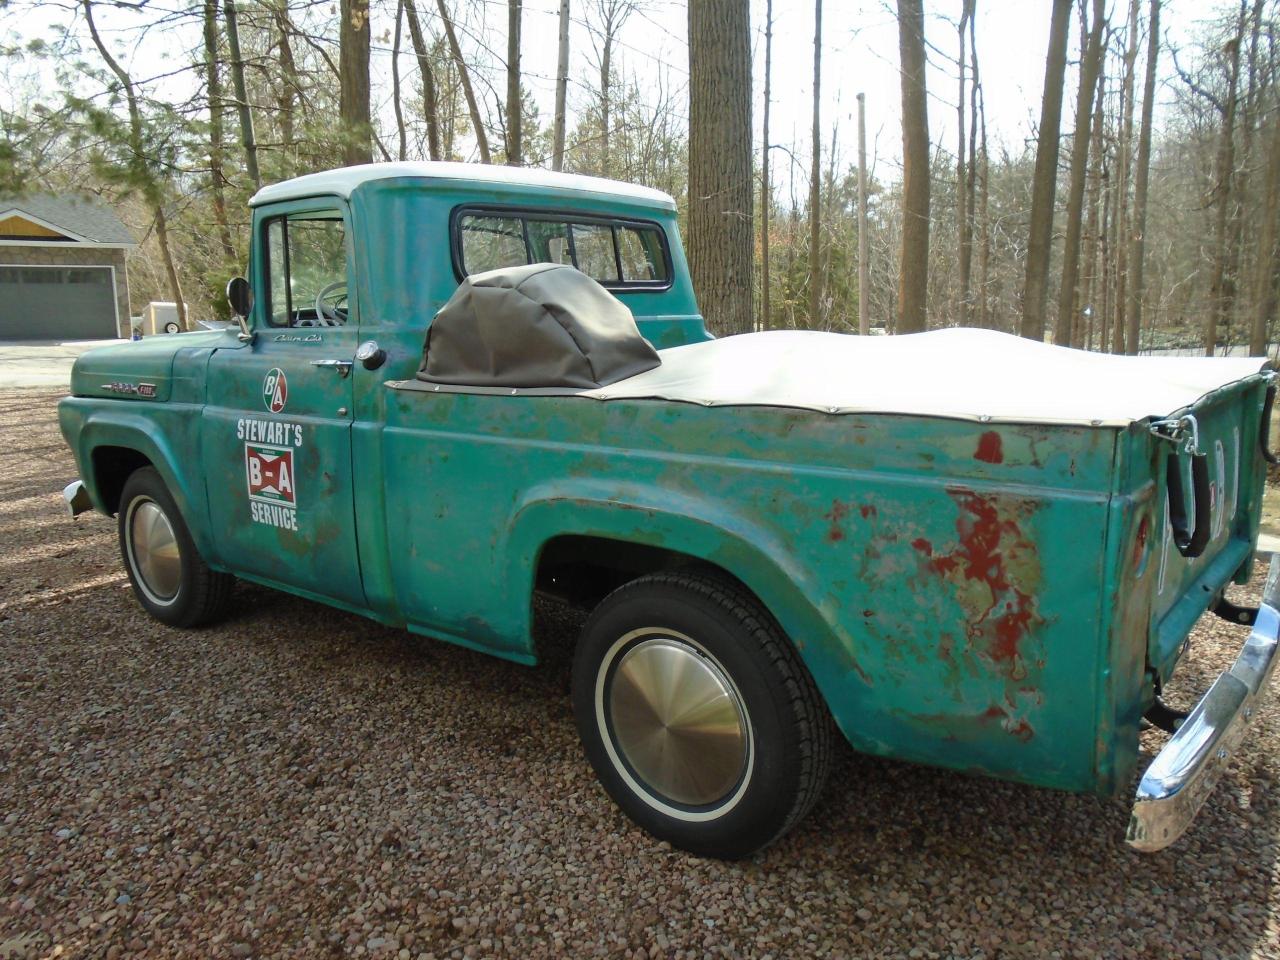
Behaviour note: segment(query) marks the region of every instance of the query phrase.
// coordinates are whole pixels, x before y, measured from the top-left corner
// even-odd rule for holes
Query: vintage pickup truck
[[[117,517],[123,560],[139,602],[161,622],[189,628],[215,619],[239,577],[525,664],[536,663],[532,597],[542,590],[593,609],[575,651],[571,698],[586,755],[612,798],[652,834],[706,856],[743,857],[781,836],[815,804],[828,768],[834,729],[859,751],[1071,791],[1116,795],[1137,780],[1143,719],[1172,733],[1139,780],[1127,840],[1141,850],[1159,850],[1185,831],[1234,749],[1272,668],[1280,622],[1276,566],[1256,611],[1227,603],[1223,590],[1252,576],[1273,386],[1261,360],[1124,358],[1084,354],[988,331],[954,330],[880,339],[787,330],[711,339],[697,311],[670,196],[628,184],[504,167],[399,163],[340,169],[266,187],[254,197],[249,275],[228,285],[240,327],[105,347],[80,357],[58,414],[81,476],[64,491],[73,515],[91,509]],[[1162,703],[1192,626],[1209,609],[1249,627],[1238,660],[1184,717]]]

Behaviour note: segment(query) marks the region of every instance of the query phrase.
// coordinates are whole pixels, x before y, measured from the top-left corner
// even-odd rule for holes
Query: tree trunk
[[[229,63],[237,105],[246,170],[256,190],[262,186],[257,157],[257,148],[251,110],[248,102],[243,60],[240,51],[236,0],[225,0],[223,8],[230,56]]]
[[[568,74],[570,7],[570,0],[560,0],[557,67],[553,133],[553,170],[558,171],[563,169],[565,145],[566,101]]]
[[[522,109],[520,71],[521,6],[523,0],[508,0],[508,40],[506,110],[507,116],[507,165],[520,166],[523,162],[522,127]]]
[[[1123,118],[1120,139],[1115,197],[1114,231],[1115,273],[1114,317],[1112,322],[1113,338],[1112,352],[1119,354],[1126,351],[1125,336],[1127,328],[1125,313],[1127,307],[1126,292],[1128,276],[1127,258],[1128,252],[1128,214],[1129,190],[1132,162],[1132,145],[1134,90],[1136,67],[1139,12],[1139,0],[1131,0],[1128,23],[1123,89]]]
[[[976,107],[973,120],[979,124],[981,168],[978,183],[978,217],[981,228],[981,240],[978,251],[978,326],[982,328],[992,328],[988,305],[989,266],[991,247],[991,236],[989,210],[989,159],[985,118],[985,97],[976,70],[976,56],[975,52],[974,90],[976,94]],[[974,37],[971,32],[971,46]]]
[[[1228,43],[1226,52],[1229,59],[1228,90],[1220,136],[1215,175],[1215,245],[1216,253],[1211,286],[1211,309],[1207,312],[1204,344],[1205,356],[1214,356],[1220,326],[1228,322],[1235,293],[1235,284],[1229,270],[1229,244],[1228,229],[1231,205],[1235,202],[1234,179],[1234,131],[1239,74],[1240,46],[1243,36],[1244,20],[1243,9],[1237,33]]]
[[[1054,331],[1054,343],[1072,345],[1074,338],[1073,331],[1079,320],[1079,289],[1078,278],[1084,201],[1092,125],[1093,104],[1103,57],[1103,33],[1105,22],[1105,0],[1093,0],[1092,19],[1086,35],[1083,8],[1081,14],[1082,50],[1081,76],[1077,96],[1066,219],[1066,230],[1057,322]]]
[[[348,165],[372,163],[370,109],[370,78],[369,74],[370,42],[369,8],[368,0],[340,0],[339,64],[340,70],[339,118],[343,147],[344,163]]]
[[[209,156],[211,196],[214,218],[224,259],[229,263],[236,261],[236,252],[233,244],[228,221],[225,198],[225,177],[223,165],[223,111],[225,106],[222,92],[218,53],[218,0],[205,0],[203,9],[204,51],[209,119]]]
[[[471,82],[469,72],[463,57],[454,26],[444,0],[437,0],[437,5],[451,53],[467,105],[482,164],[490,162],[490,150],[484,125]]]
[[[815,0],[815,26],[814,39],[811,163],[811,178],[809,202],[809,225],[810,229],[809,248],[809,322],[811,328],[821,328],[822,290],[823,274],[821,260],[821,183],[821,133],[820,124],[822,0]]]
[[[414,0],[403,0],[406,11],[411,40],[419,66],[422,80],[424,103],[424,115],[427,128],[429,157],[434,161],[442,160],[440,126],[438,112],[438,99],[435,73],[431,63],[430,53],[426,44]]]
[[[611,25],[605,36],[603,50],[600,63],[600,87],[601,155],[600,174],[608,177],[610,169],[610,118],[611,96],[611,59],[613,38]]]
[[[279,0],[273,9],[273,17],[276,23],[279,36],[279,57],[281,72],[281,81],[278,102],[281,147],[289,162],[285,168],[292,173],[294,157],[294,104],[302,92],[291,44],[292,27],[288,11],[288,0]]]
[[[970,288],[972,246],[972,210],[967,205],[968,182],[971,178],[971,172],[966,170],[966,52],[966,31],[975,13],[976,0],[963,0],[961,14],[957,30],[959,42],[957,120],[958,128],[956,204],[957,214],[957,233],[959,240],[959,279],[957,297],[958,304],[957,317],[960,326],[969,326],[971,309]]]
[[[1088,219],[1084,230],[1085,244],[1082,275],[1077,282],[1070,346],[1092,349],[1094,324],[1099,311],[1094,307],[1099,273],[1098,269],[1100,217],[1100,205],[1102,201],[1103,135],[1105,78],[1098,83],[1092,124],[1088,181]]]
[[[858,138],[859,160],[858,183],[858,302],[859,334],[868,335],[870,331],[869,302],[869,288],[870,284],[868,254],[867,217],[866,134],[865,109],[865,94],[861,92],[857,93],[858,114]]]
[[[1255,276],[1255,295],[1250,337],[1250,355],[1265,356],[1269,343],[1271,325],[1274,321],[1280,296],[1280,244],[1277,237],[1277,226],[1280,222],[1280,117],[1272,117],[1273,132],[1268,161],[1264,212],[1258,247],[1258,258]]]
[[[697,299],[712,329],[721,334],[750,331],[752,320],[752,176],[750,8],[749,0],[701,0],[688,6],[690,116],[689,121],[689,231],[688,256]]]
[[[404,10],[404,0],[398,0],[396,14],[391,61],[392,81],[392,99],[398,134],[398,160],[403,161],[407,158],[407,134],[401,101],[401,81],[398,63],[402,37],[402,25]]]
[[[1128,292],[1126,345],[1128,354],[1137,354],[1140,344],[1141,323],[1144,293],[1145,235],[1149,173],[1156,74],[1159,46],[1159,28],[1160,0],[1151,0],[1148,26],[1149,34],[1144,83],[1144,98],[1139,133],[1137,164],[1134,176],[1135,190],[1133,204],[1133,215],[1128,262],[1131,275]]]
[[[771,274],[769,236],[771,213],[770,134],[772,29],[772,12],[773,0],[766,0],[764,93],[762,135],[762,171],[760,210],[761,286],[762,298],[759,329],[766,330],[770,328],[770,307],[771,303],[770,280]]]
[[[921,0],[897,0],[901,70],[903,149],[903,210],[902,241],[899,266],[898,333],[920,332],[926,328],[929,254],[930,196],[929,143],[925,70],[924,21]]]
[[[81,0],[92,39],[104,61],[117,79],[125,95],[129,117],[129,164],[132,178],[141,189],[152,211],[155,223],[157,242],[160,249],[171,291],[177,309],[179,326],[183,330],[190,329],[186,303],[170,246],[164,209],[164,190],[149,162],[144,136],[141,110],[131,78],[111,54],[99,35],[93,16],[91,0]]]
[[[1039,341],[1044,340],[1048,272],[1052,240],[1062,101],[1071,0],[1054,0],[1044,85],[1034,179],[1020,335]]]

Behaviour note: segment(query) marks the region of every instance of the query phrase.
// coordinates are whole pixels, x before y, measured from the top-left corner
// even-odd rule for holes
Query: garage
[[[114,268],[110,266],[91,266],[77,267],[0,265],[0,340],[47,339],[80,340],[118,337],[118,322],[115,293]]]
[[[127,257],[137,245],[130,232],[107,203],[90,195],[31,194],[0,197],[0,341],[68,341],[127,337],[130,311],[127,276]]]

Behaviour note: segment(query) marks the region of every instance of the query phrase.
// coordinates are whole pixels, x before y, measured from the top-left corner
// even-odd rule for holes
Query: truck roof
[[[305,175],[261,188],[250,200],[250,206],[285,200],[334,195],[347,199],[360,186],[366,182],[396,178],[412,178],[434,181],[468,181],[528,188],[587,193],[616,197],[673,210],[676,204],[671,196],[659,190],[623,182],[575,174],[560,173],[538,168],[432,161],[364,164]]]

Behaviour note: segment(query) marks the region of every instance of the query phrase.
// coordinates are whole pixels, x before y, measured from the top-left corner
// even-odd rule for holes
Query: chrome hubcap
[[[136,501],[131,511],[128,526],[130,553],[136,575],[143,589],[151,599],[159,603],[171,601],[178,592],[181,576],[181,560],[173,528],[165,513],[153,500]]]
[[[629,648],[617,663],[606,696],[612,738],[617,749],[638,778],[653,791],[676,803],[692,806],[710,805],[727,796],[741,780],[749,758],[749,732],[744,707],[731,681],[713,660],[682,640],[662,637],[644,640]]]

